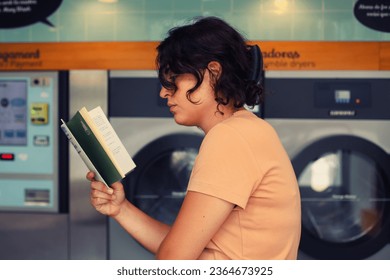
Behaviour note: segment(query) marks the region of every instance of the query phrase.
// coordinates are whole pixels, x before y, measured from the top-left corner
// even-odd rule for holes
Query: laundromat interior
[[[292,162],[300,186],[302,209],[302,232],[298,260],[366,260],[390,260],[390,3],[386,0],[102,0],[0,1],[0,259],[5,260],[145,260],[155,258],[133,239],[114,221],[98,213],[90,204],[86,167],[61,130],[61,119],[68,120],[83,106],[89,109],[101,106],[138,167],[123,179],[128,199],[151,216],[167,223],[172,223],[181,205],[190,173],[204,134],[196,128],[179,126],[175,123],[164,101],[159,98],[160,87],[155,66],[156,47],[170,28],[181,25],[198,16],[219,16],[245,35],[249,42],[260,46],[264,61],[264,88],[267,94],[262,106],[253,108],[253,112],[270,123],[276,130]]]

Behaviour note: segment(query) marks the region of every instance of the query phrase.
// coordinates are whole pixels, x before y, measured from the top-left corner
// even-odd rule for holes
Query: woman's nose
[[[162,86],[161,85],[160,93],[160,97],[163,98],[168,98],[168,97],[170,94],[169,90],[168,90]]]

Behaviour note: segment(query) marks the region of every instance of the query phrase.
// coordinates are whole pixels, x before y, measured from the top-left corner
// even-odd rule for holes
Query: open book
[[[122,143],[100,106],[94,109],[89,111],[84,107],[81,109],[66,123],[61,119],[62,123],[61,127],[64,132],[86,165],[88,169],[95,173],[95,179],[103,182],[108,186],[117,181],[121,180],[128,173],[135,168],[135,164]]]

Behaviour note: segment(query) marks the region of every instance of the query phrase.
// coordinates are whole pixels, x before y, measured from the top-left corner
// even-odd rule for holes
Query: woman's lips
[[[174,110],[176,106],[175,104],[168,104],[169,110],[173,113]]]

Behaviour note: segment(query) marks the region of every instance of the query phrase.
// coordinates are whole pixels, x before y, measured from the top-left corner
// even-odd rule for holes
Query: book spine
[[[61,124],[61,128],[74,148],[81,158],[89,170],[94,172],[95,174],[95,179],[104,183],[108,186],[107,184],[91,161],[87,155],[81,147],[70,131],[67,127],[66,124]]]
[[[108,185],[110,185],[113,183],[122,179],[122,175],[118,171],[113,163],[90,128],[79,112],[77,112],[73,118],[67,123],[67,126],[81,147],[88,156],[90,160]]]

